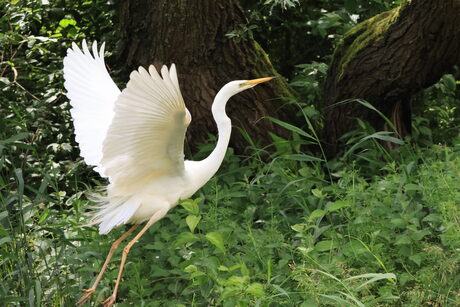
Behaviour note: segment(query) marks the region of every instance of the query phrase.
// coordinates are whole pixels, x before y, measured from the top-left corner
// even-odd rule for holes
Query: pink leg
[[[81,291],[86,293],[77,303],[77,305],[81,305],[85,303],[90,297],[95,290],[103,275],[106,269],[109,262],[115,251],[121,242],[129,236],[139,225],[140,224],[135,224],[118,239],[112,243],[112,244],[111,248],[103,265],[96,279],[91,288],[87,289],[82,289]]]
[[[112,295],[103,302],[104,307],[111,307],[115,303],[116,299],[117,292],[121,279],[122,274],[127,257],[128,254],[131,248],[148,229],[156,222],[165,216],[168,210],[163,210],[157,212],[151,217],[147,223],[133,239],[127,244],[123,250],[121,262],[118,275],[114,289]]]

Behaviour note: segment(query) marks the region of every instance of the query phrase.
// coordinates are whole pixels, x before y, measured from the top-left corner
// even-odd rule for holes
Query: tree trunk
[[[177,65],[179,81],[186,104],[192,115],[192,122],[188,130],[188,135],[194,144],[206,142],[210,133],[216,134],[216,127],[211,114],[211,104],[216,93],[226,83],[235,79],[250,79],[277,75],[266,54],[252,38],[231,39],[225,35],[247,23],[242,10],[235,0],[196,0],[192,1],[174,0],[125,0],[120,7],[121,33],[123,43],[121,55],[129,69],[153,64],[158,68],[165,64],[175,63]],[[227,104],[227,112],[235,125],[246,130],[255,143],[266,144],[270,142],[269,131],[279,135],[287,133],[267,120],[259,120],[268,115],[285,119],[293,112],[284,106],[279,97],[292,97],[292,94],[283,78],[278,78],[237,95]],[[248,145],[241,133],[234,133],[230,145],[240,150]]]
[[[332,61],[325,86],[325,103],[326,107],[325,126],[325,138],[330,156],[335,155],[338,149],[338,138],[355,127],[355,118],[362,118],[371,123],[378,131],[387,129],[384,119],[375,112],[357,103],[336,104],[346,99],[357,98],[367,100],[393,122],[401,138],[411,133],[410,96],[433,84],[454,65],[460,61],[460,0],[411,0],[392,10],[376,16],[352,28],[345,36],[337,48]]]

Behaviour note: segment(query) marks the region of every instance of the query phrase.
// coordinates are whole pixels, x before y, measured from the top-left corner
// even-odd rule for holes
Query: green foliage
[[[111,20],[113,13],[106,1],[78,2],[67,3],[65,10],[59,3],[50,4],[46,1],[20,1],[0,2],[0,141],[0,281],[0,302],[34,306],[44,302],[57,306],[74,302],[73,295],[79,291],[76,270],[88,256],[99,249],[95,245],[93,249],[77,248],[79,242],[94,238],[94,231],[76,227],[84,223],[83,212],[88,203],[79,191],[84,191],[94,175],[78,156],[78,150],[73,140],[67,99],[63,96],[62,59],[71,41],[96,36],[107,39],[113,31]]]
[[[263,5],[242,1],[251,16],[250,32],[267,47],[279,68],[291,77],[291,84],[299,92],[298,115],[306,121],[302,128],[271,118],[293,134],[289,140],[273,135],[272,152],[254,146],[250,139],[246,156],[235,155],[230,148],[220,172],[193,199],[185,200],[146,233],[130,252],[119,294],[119,306],[455,306],[460,305],[459,244],[460,162],[457,72],[444,76],[439,83],[416,97],[420,110],[416,110],[413,138],[402,143],[386,132],[376,131],[363,121],[358,121],[359,129],[343,136],[348,146],[337,159],[329,161],[325,158],[317,131],[321,128],[321,86],[327,71],[326,62],[337,39],[355,22],[357,13],[362,20],[401,2],[348,0],[344,2],[321,1],[321,6],[311,1],[270,1]],[[68,1],[64,3],[27,0],[0,3],[0,51],[0,302],[14,306],[65,306],[74,304],[80,296],[80,290],[91,285],[103,263],[112,241],[124,232],[123,226],[102,237],[93,227],[83,227],[90,203],[82,192],[96,188],[100,180],[82,161],[73,138],[67,99],[63,96],[62,59],[71,42],[84,38],[104,40],[114,49],[116,44],[113,4],[108,1]],[[95,305],[110,295],[120,259],[119,251],[114,257],[92,300]],[[399,147],[392,154],[384,150],[379,140],[399,142]],[[203,145],[195,156],[202,157],[212,151],[212,145]],[[107,53],[109,66],[113,58]]]
[[[240,27],[250,29],[251,34],[270,56],[271,60],[278,72],[286,78],[291,79],[295,76],[295,66],[303,63],[322,62],[329,62],[334,47],[348,30],[359,21],[365,20],[379,13],[390,9],[404,2],[404,0],[391,1],[373,0],[369,1],[357,0],[335,1],[317,1],[301,0],[297,1],[279,0],[263,0],[257,1],[239,0],[245,10],[249,20],[249,25]],[[240,34],[246,32],[238,29]],[[239,32],[231,32],[235,35]]]
[[[452,144],[458,138],[460,123],[460,110],[458,107],[458,102],[460,99],[460,92],[457,88],[456,77],[459,78],[459,72],[457,68],[453,74],[447,74],[441,78],[441,80],[430,88],[416,95],[413,99],[414,112],[416,115],[415,121],[418,123],[414,127],[415,137],[426,144],[430,142]]]

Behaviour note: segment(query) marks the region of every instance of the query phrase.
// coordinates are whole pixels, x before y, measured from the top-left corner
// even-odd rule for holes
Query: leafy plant
[[[457,125],[458,75],[455,71],[416,99],[413,104],[428,106],[415,111],[414,136],[403,143],[392,139],[393,135],[376,131],[363,121],[358,121],[358,129],[345,136],[347,146],[342,155],[333,160],[326,159],[321,146],[321,83],[324,79],[331,50],[337,38],[353,23],[352,14],[364,18],[399,3],[395,1],[351,1],[323,1],[320,6],[304,0],[285,11],[271,2],[263,5],[242,1],[247,10],[252,10],[250,30],[271,52],[272,59],[291,79],[291,84],[299,93],[297,116],[305,121],[303,126],[270,119],[293,134],[289,139],[274,136],[269,148],[258,148],[247,135],[248,147],[244,155],[237,155],[230,148],[220,171],[193,199],[185,200],[150,230],[131,251],[119,296],[119,305],[172,306],[402,306],[456,306],[460,304],[459,248],[460,156]],[[94,189],[101,180],[81,161],[73,138],[67,99],[63,96],[62,59],[71,41],[99,38],[114,47],[117,43],[114,5],[109,1],[67,1],[65,7],[58,2],[28,0],[1,2],[0,31],[0,288],[0,303],[16,306],[59,306],[75,304],[80,289],[88,287],[94,280],[112,243],[125,230],[121,227],[102,237],[93,227],[85,227],[87,209],[91,204],[83,192]],[[92,301],[96,305],[110,293],[121,257],[117,251]],[[380,140],[399,142],[399,147],[391,154],[382,148]],[[213,146],[204,143],[196,155],[197,159],[207,155]],[[289,35],[305,39],[284,41]],[[109,68],[115,59],[107,53]]]

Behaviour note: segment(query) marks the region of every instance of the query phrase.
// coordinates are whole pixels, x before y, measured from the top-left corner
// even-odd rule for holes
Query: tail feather
[[[89,224],[99,224],[99,234],[105,234],[109,233],[112,229],[128,222],[137,210],[141,204],[141,200],[134,196],[127,197],[101,197],[96,201],[100,204],[95,208],[96,210]]]

